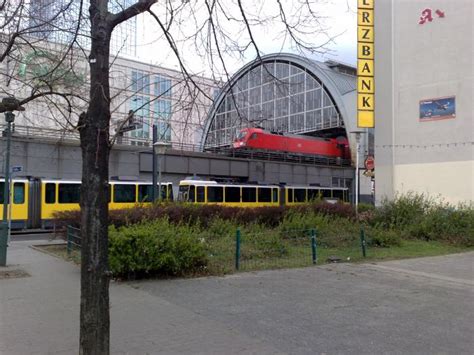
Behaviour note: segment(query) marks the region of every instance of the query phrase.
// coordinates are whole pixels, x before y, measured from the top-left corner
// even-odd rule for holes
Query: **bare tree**
[[[250,2],[214,0],[187,1],[183,0],[138,0],[131,6],[119,6],[118,11],[110,11],[123,2],[115,0],[88,0],[88,12],[85,12],[86,2],[81,0],[58,1],[58,7],[47,21],[28,11],[27,2],[2,0],[0,8],[5,15],[0,24],[0,30],[6,33],[1,42],[0,62],[10,60],[21,63],[21,59],[13,57],[24,45],[35,50],[41,47],[48,33],[60,33],[69,35],[63,45],[59,45],[61,55],[53,61],[58,65],[49,66],[47,71],[36,76],[36,81],[29,79],[24,85],[31,87],[31,92],[21,100],[22,104],[46,96],[57,96],[67,104],[57,108],[66,107],[66,115],[78,109],[69,98],[77,96],[74,90],[66,91],[67,85],[55,85],[68,73],[74,73],[73,54],[78,51],[87,57],[89,69],[87,109],[80,113],[77,124],[80,135],[82,156],[81,219],[82,252],[81,275],[80,354],[109,354],[109,285],[110,273],[108,269],[108,199],[109,155],[113,140],[111,136],[111,97],[110,79],[111,57],[111,38],[113,30],[122,23],[142,13],[146,13],[153,19],[162,41],[171,50],[182,73],[183,93],[190,96],[182,109],[202,104],[192,98],[198,93],[211,100],[211,94],[197,83],[184,52],[194,48],[194,57],[203,58],[209,67],[208,72],[217,73],[215,81],[230,80],[227,60],[241,60],[250,54],[260,59],[263,53],[258,38],[258,27],[265,26],[271,29],[273,38],[278,37],[284,48],[290,47],[304,53],[318,52],[330,38],[314,44],[313,37],[326,31],[317,12],[318,1],[298,0],[287,2],[280,0]],[[86,36],[80,30],[84,26],[90,27],[90,32],[86,35],[91,47],[86,49],[80,38]],[[74,21],[66,21],[67,14],[74,14]],[[64,62],[71,70],[59,70]],[[26,25],[19,20],[29,19]],[[73,6],[75,11],[68,11]]]

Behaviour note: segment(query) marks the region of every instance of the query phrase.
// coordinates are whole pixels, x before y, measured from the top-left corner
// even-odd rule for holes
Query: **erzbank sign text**
[[[358,90],[357,101],[357,117],[358,127],[365,128],[369,128],[374,127],[374,95],[375,91],[374,82],[374,0],[358,0],[358,26],[357,75],[357,86]]]

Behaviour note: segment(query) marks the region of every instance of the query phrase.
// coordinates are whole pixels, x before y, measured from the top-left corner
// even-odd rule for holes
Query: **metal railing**
[[[289,230],[271,231],[249,235],[242,234],[239,228],[236,232],[235,243],[235,270],[240,271],[297,267],[303,267],[317,264],[318,259],[317,250],[316,229]]]
[[[67,253],[69,256],[73,250],[81,250],[81,232],[79,228],[73,227],[69,225],[66,228]]]

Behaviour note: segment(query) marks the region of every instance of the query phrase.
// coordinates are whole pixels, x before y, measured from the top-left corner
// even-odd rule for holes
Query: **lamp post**
[[[360,143],[361,135],[367,132],[363,131],[353,131],[349,133],[355,134],[356,144],[356,159],[355,166],[356,164],[355,179],[355,209],[356,215],[358,214],[359,194],[359,161]]]
[[[157,169],[156,156],[154,144],[157,142],[157,126],[153,124],[152,129],[152,199],[151,197],[152,202],[155,202],[157,195]]]
[[[7,251],[9,232],[8,211],[10,196],[10,182],[9,184],[10,167],[11,134],[11,126],[15,119],[14,110],[20,111],[24,111],[24,109],[20,104],[19,100],[13,97],[6,97],[8,98],[3,98],[0,104],[0,113],[5,113],[5,120],[7,123],[7,127],[5,131],[6,134],[7,146],[5,154],[5,171],[3,202],[3,218],[0,227],[0,266],[6,266]]]
[[[171,143],[162,141],[158,141],[154,143],[153,144],[154,159],[156,155],[157,156],[158,156],[157,164],[158,172],[158,199],[160,202],[162,197],[161,190],[161,159],[162,157],[165,153],[167,149],[171,147]],[[154,185],[155,189],[156,185]],[[155,194],[155,198],[156,200],[156,196]]]

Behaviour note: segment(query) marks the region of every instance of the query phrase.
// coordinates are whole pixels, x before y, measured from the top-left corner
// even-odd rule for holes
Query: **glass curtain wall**
[[[342,127],[343,123],[339,113],[332,99],[318,79],[306,69],[298,65],[291,63],[274,60],[261,63],[243,74],[228,91],[218,107],[212,121],[205,144],[205,148],[227,146],[231,144],[236,134],[242,127],[260,127],[269,131],[298,134],[333,128]]]

